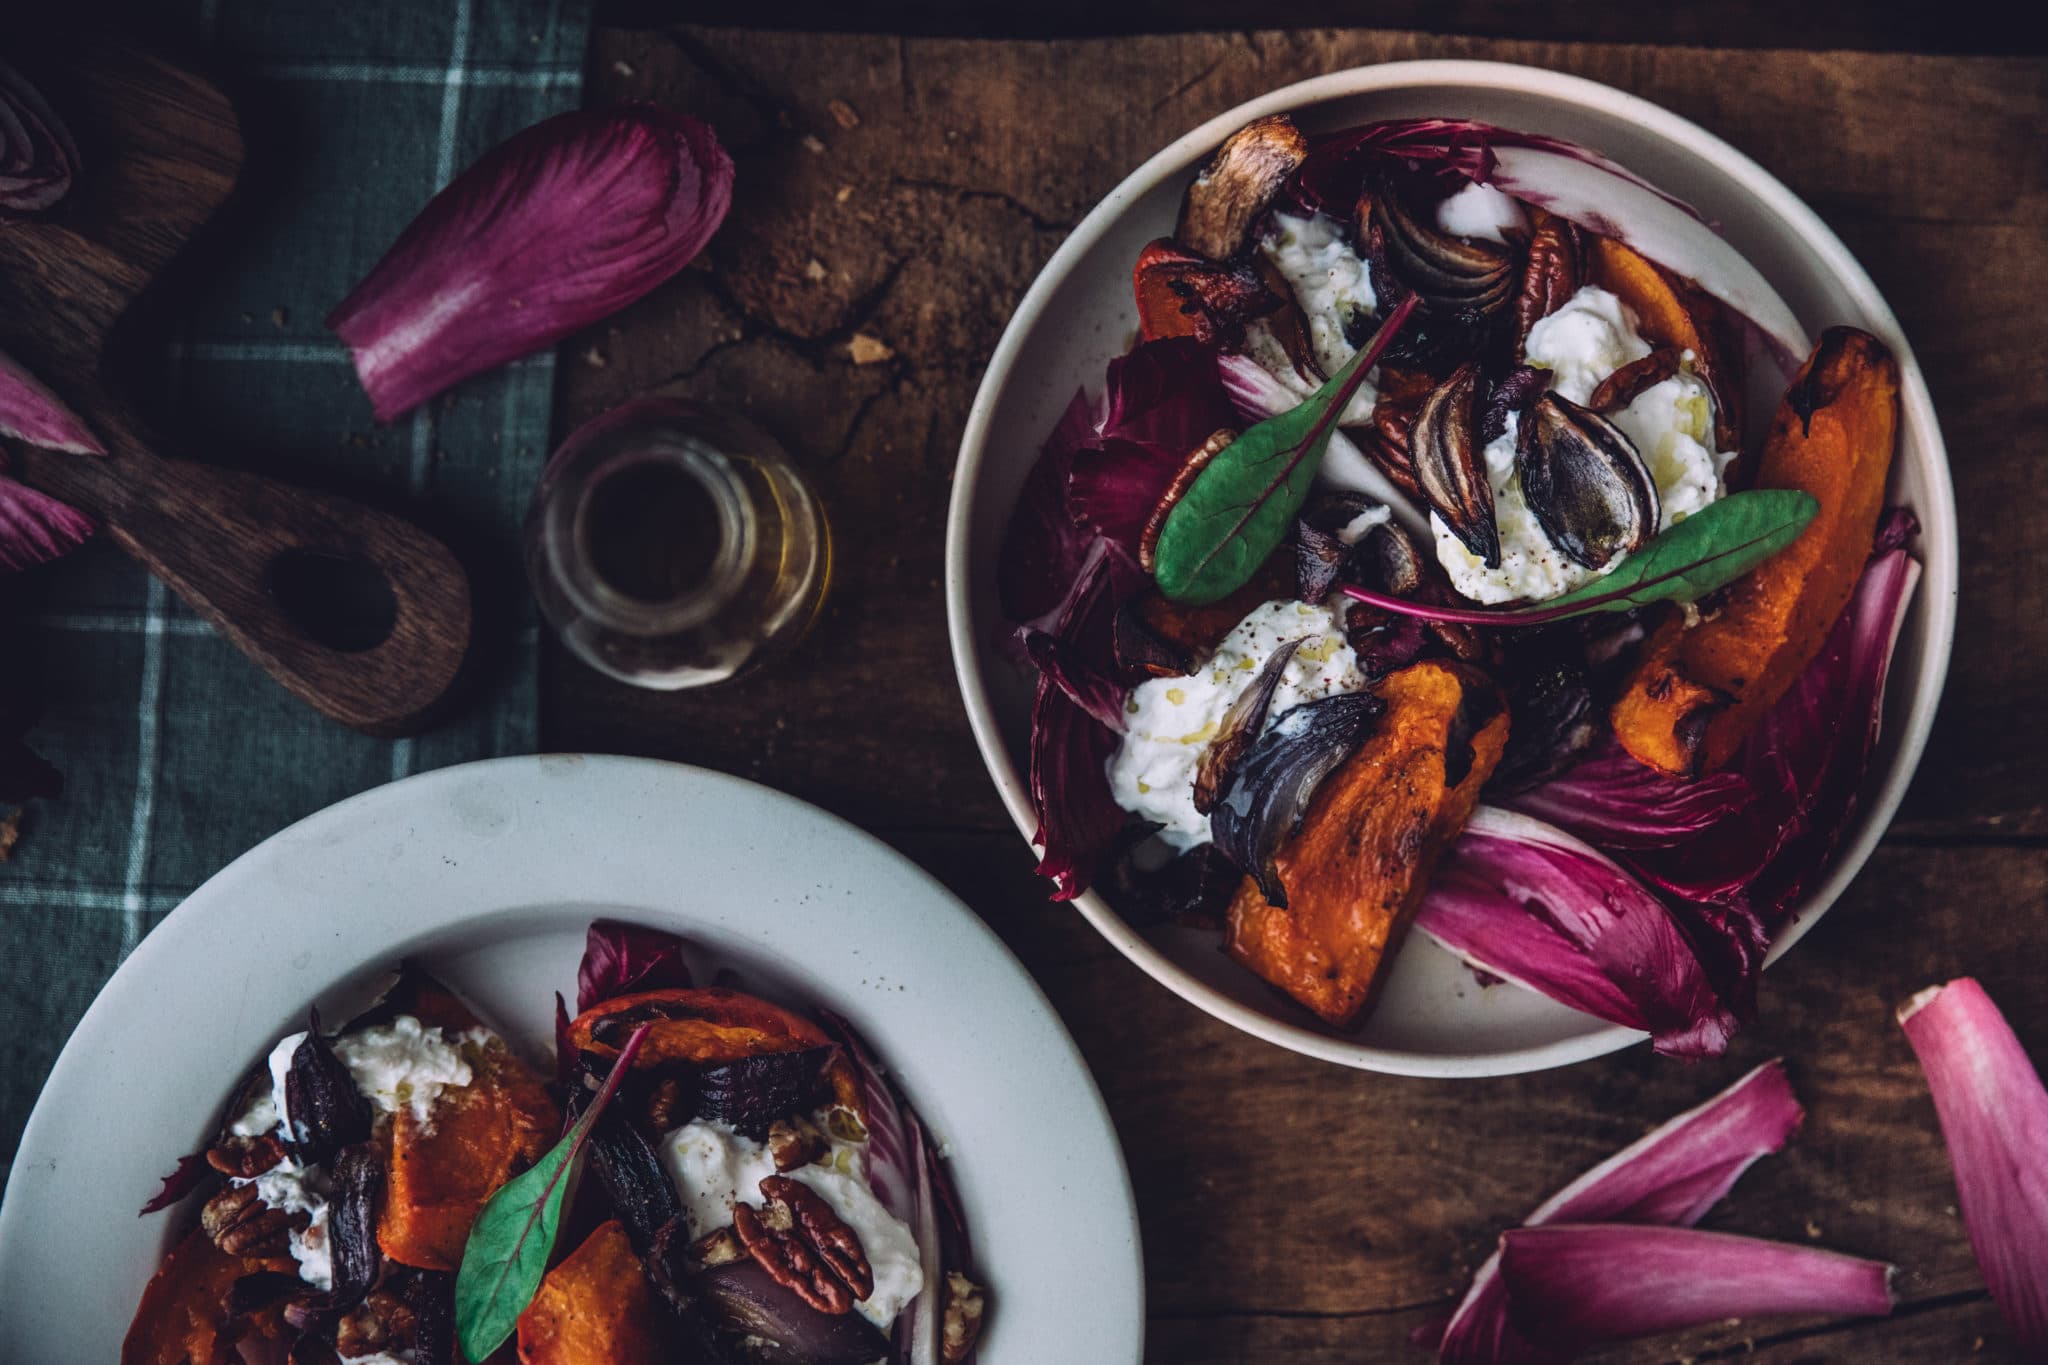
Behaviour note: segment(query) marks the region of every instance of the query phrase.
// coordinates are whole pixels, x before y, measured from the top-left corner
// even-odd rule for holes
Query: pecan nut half
[[[774,1279],[820,1312],[835,1315],[850,1313],[856,1301],[868,1298],[874,1290],[873,1272],[857,1234],[843,1222],[819,1194],[787,1176],[765,1176],[759,1187],[766,1203],[759,1211],[743,1203],[734,1206],[735,1230],[751,1257]]]
[[[306,1214],[274,1209],[262,1202],[255,1184],[231,1184],[211,1198],[201,1211],[201,1227],[220,1250],[230,1255],[253,1258],[288,1257],[292,1230],[303,1230],[311,1222]]]
[[[830,1149],[823,1132],[815,1122],[805,1116],[792,1119],[778,1120],[771,1124],[767,1136],[766,1145],[778,1172],[786,1172],[821,1161]]]
[[[981,1334],[986,1306],[986,1296],[982,1288],[957,1271],[950,1271],[945,1280],[941,1348],[944,1365],[960,1365],[972,1354]]]
[[[1524,353],[1530,331],[1536,323],[1556,310],[1577,292],[1583,275],[1581,230],[1572,222],[1558,215],[1543,213],[1532,234],[1522,284],[1513,306],[1515,323],[1514,354],[1517,359]]]
[[[205,1160],[214,1170],[233,1178],[251,1179],[275,1168],[286,1157],[282,1141],[274,1134],[264,1134],[256,1137],[231,1136],[205,1153]]]

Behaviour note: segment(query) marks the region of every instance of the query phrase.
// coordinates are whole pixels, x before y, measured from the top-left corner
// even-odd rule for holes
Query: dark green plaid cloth
[[[548,443],[553,360],[544,354],[471,381],[388,428],[377,428],[344,351],[320,323],[433,193],[492,144],[579,99],[589,0],[185,0],[189,37],[237,100],[252,150],[239,203],[219,228],[196,303],[164,356],[158,408],[170,448],[204,458],[218,451],[266,472],[341,488],[377,488],[462,544],[509,600],[518,571],[517,528]],[[98,544],[25,582],[27,632],[8,629],[32,657],[46,711],[32,742],[65,773],[66,794],[30,810],[17,854],[0,873],[0,1156],[10,1163],[23,1125],[62,1042],[110,973],[162,917],[223,864],[292,821],[350,795],[424,769],[536,747],[536,638],[532,621],[514,622],[482,688],[447,724],[415,740],[373,741],[324,720],[292,698],[112,547]]]

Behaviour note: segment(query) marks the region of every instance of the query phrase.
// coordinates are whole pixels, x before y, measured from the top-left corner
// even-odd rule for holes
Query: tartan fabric
[[[24,1122],[65,1038],[107,977],[140,939],[206,877],[276,830],[339,799],[416,771],[537,746],[537,641],[518,566],[517,530],[548,439],[554,357],[542,354],[471,381],[388,428],[377,427],[342,348],[320,323],[434,192],[491,145],[579,99],[590,0],[375,0],[185,0],[184,34],[235,100],[251,147],[240,194],[205,256],[205,274],[146,381],[163,387],[143,396],[175,450],[355,493],[412,513],[456,544],[479,570],[479,600],[500,603],[499,648],[457,715],[417,740],[373,741],[326,721],[285,693],[153,580],[104,543],[9,586],[11,622],[0,638],[25,649],[45,714],[31,741],[65,773],[64,797],[30,808],[14,859],[0,866],[0,1117],[0,1156],[11,1162]]]

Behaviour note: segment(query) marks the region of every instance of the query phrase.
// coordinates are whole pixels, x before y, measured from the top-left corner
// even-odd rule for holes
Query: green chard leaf
[[[519,1318],[541,1285],[559,1232],[564,1208],[580,1171],[581,1155],[594,1125],[614,1096],[651,1025],[643,1023],[622,1048],[605,1083],[572,1128],[538,1163],[500,1188],[486,1204],[471,1228],[455,1284],[456,1332],[466,1360],[485,1361],[512,1336]]]
[[[1417,301],[1412,295],[1387,316],[1369,343],[1311,397],[1289,410],[1253,425],[1217,454],[1197,476],[1163,522],[1154,554],[1156,583],[1168,599],[1199,604],[1220,600],[1247,583],[1286,536],[1308,495],[1331,436],[1353,394],[1407,320]]]
[[[1493,626],[1533,626],[1593,613],[1623,611],[1664,601],[1691,602],[1741,577],[1795,541],[1820,509],[1814,496],[1799,490],[1751,490],[1720,499],[1662,533],[1606,575],[1558,597],[1531,606],[1487,609],[1440,606],[1342,585],[1344,595],[1392,612],[1434,621]]]

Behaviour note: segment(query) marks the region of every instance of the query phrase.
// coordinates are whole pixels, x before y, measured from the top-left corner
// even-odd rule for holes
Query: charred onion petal
[[[1356,750],[1385,710],[1385,703],[1369,692],[1339,694],[1298,705],[1284,713],[1238,764],[1234,779],[1211,813],[1211,834],[1216,847],[1256,880],[1264,897],[1274,908],[1288,905],[1275,861],[1282,844],[1295,833],[1320,782]]]
[[[601,1116],[589,1139],[590,1162],[607,1194],[613,1214],[622,1221],[643,1260],[649,1260],[664,1227],[684,1212],[679,1195],[647,1138],[623,1117],[623,1113],[614,1108]]]
[[[1253,679],[1230,704],[1218,723],[1218,730],[1201,757],[1194,779],[1194,804],[1198,812],[1208,814],[1231,779],[1239,759],[1264,730],[1271,699],[1302,640],[1298,638],[1284,642],[1275,649]]]
[[[329,1200],[328,1243],[332,1264],[331,1289],[298,1301],[287,1310],[287,1320],[309,1332],[329,1337],[339,1319],[360,1304],[377,1282],[384,1261],[376,1236],[385,1187],[384,1156],[371,1144],[363,1141],[340,1152],[328,1166],[332,1189]]]
[[[1410,452],[1422,493],[1453,534],[1491,569],[1501,564],[1493,495],[1483,458],[1483,447],[1476,438],[1474,415],[1479,379],[1479,363],[1470,360],[1456,370],[1426,399],[1410,433]]]
[[[372,1133],[372,1111],[347,1066],[337,1057],[327,1039],[322,1035],[318,1010],[312,1010],[306,1038],[293,1053],[286,1079],[286,1104],[289,1129],[298,1149],[298,1159],[305,1164],[323,1163],[343,1148],[366,1141]]]
[[[1222,428],[1214,432],[1190,454],[1167,486],[1146,523],[1139,541],[1138,554],[1140,567],[1148,574],[1155,572],[1157,544],[1168,516],[1208,464],[1235,440],[1238,433],[1234,429]]]
[[[229,1318],[237,1318],[258,1312],[298,1293],[306,1288],[305,1282],[295,1273],[275,1271],[259,1271],[238,1277],[230,1287],[225,1306]]]
[[[1547,536],[1564,554],[1588,569],[1602,570],[1620,556],[1641,548],[1658,531],[1660,506],[1657,485],[1629,440],[1608,420],[1551,392],[1537,399],[1518,432],[1517,461],[1525,499]]]
[[[1473,739],[1504,709],[1505,697],[1489,675],[1477,669],[1461,668],[1459,672],[1463,683],[1461,700],[1447,730],[1444,752],[1444,783],[1447,788],[1459,787],[1469,774],[1475,758]]]
[[[1289,117],[1281,113],[1256,120],[1229,137],[1189,185],[1182,204],[1175,237],[1197,254],[1219,261],[1237,257],[1250,243],[1254,224],[1308,154],[1307,140]]]
[[[1362,218],[1381,233],[1389,266],[1402,283],[1423,297],[1425,306],[1440,311],[1468,310],[1488,314],[1502,312],[1513,299],[1517,282],[1514,252],[1497,244],[1454,237],[1441,232],[1412,213],[1405,195],[1389,180],[1381,176],[1372,184]]]
[[[1564,661],[1531,668],[1521,667],[1509,670],[1511,725],[1505,749],[1486,790],[1490,793],[1514,793],[1543,782],[1572,767],[1600,736],[1602,728],[1592,692],[1582,668]]]
[[[308,1332],[296,1339],[289,1348],[287,1359],[290,1365],[340,1365],[340,1357],[332,1344]]]
[[[1185,676],[1192,673],[1195,663],[1192,653],[1151,629],[1132,601],[1119,607],[1112,625],[1112,653],[1120,676],[1128,682],[1150,677]]]
[[[1425,561],[1413,538],[1405,528],[1390,520],[1370,529],[1353,549],[1352,570],[1364,586],[1395,595],[1411,595],[1421,587],[1425,573]]]
[[[1413,662],[1419,657],[1429,638],[1425,623],[1414,617],[1396,615],[1362,604],[1354,604],[1346,614],[1348,638],[1358,659],[1362,674],[1374,682]]]
[[[1296,584],[1299,601],[1319,606],[1326,601],[1352,550],[1334,533],[1319,530],[1304,517],[1298,521],[1295,534]]]
[[[1596,413],[1608,414],[1626,407],[1647,389],[1679,373],[1681,355],[1675,347],[1663,347],[1652,351],[1649,355],[1623,366],[1609,375],[1592,392],[1586,405]]]
[[[700,1072],[696,1115],[724,1122],[758,1140],[775,1119],[813,1112],[825,1098],[824,1068],[834,1052],[829,1046],[784,1052],[761,1054],[705,1068]]]
[[[1236,342],[1247,322],[1276,310],[1282,301],[1248,264],[1219,265],[1190,253],[1167,238],[1151,243],[1140,254],[1133,277],[1142,334],[1147,341],[1187,335],[1205,343]]]
[[[1547,388],[1550,377],[1550,371],[1531,366],[1517,365],[1490,387],[1479,431],[1480,445],[1487,445],[1505,433],[1509,413],[1522,413],[1533,400]]]
[[[805,1304],[794,1292],[776,1283],[755,1261],[748,1259],[704,1271],[695,1281],[699,1291],[729,1333],[754,1340],[758,1360],[779,1365],[866,1365],[889,1355],[889,1342],[859,1313],[828,1315]]]
[[[1385,505],[1363,493],[1340,489],[1319,489],[1310,496],[1300,515],[1300,519],[1316,530],[1331,534],[1343,530],[1359,517]]]

